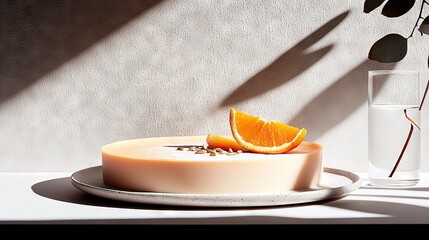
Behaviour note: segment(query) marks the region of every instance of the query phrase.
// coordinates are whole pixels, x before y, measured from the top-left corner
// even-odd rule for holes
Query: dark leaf
[[[402,36],[398,34],[388,34],[374,43],[369,52],[368,58],[380,62],[385,63],[398,62],[406,56],[407,52],[407,39]]]
[[[419,29],[420,32],[424,33],[429,35],[429,16],[427,16],[423,21],[420,26]]]
[[[364,13],[369,13],[381,5],[385,0],[366,0],[364,4]]]
[[[415,0],[388,0],[388,1],[384,6],[382,10],[382,14],[387,17],[398,17],[403,15],[409,11],[414,5],[415,4]]]

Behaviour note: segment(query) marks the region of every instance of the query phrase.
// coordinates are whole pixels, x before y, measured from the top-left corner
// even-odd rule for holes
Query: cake
[[[228,194],[261,193],[285,191],[299,191],[317,187],[323,170],[323,148],[320,144],[303,141],[294,149],[284,154],[269,154],[246,152],[232,155],[226,154],[219,154],[215,156],[208,154],[197,154],[193,151],[186,150],[181,151],[177,148],[181,146],[201,146],[205,144],[206,136],[178,136],[174,137],[147,138],[124,140],[102,146],[102,170],[104,183],[119,190],[187,194]]]

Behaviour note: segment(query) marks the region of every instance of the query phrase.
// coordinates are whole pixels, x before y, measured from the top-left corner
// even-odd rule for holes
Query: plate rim
[[[255,207],[287,205],[307,203],[333,199],[342,197],[360,188],[362,180],[358,175],[350,171],[337,168],[327,167],[323,167],[323,174],[330,174],[347,178],[352,182],[336,187],[330,187],[308,191],[286,191],[259,193],[227,194],[197,194],[175,193],[153,192],[131,191],[114,188],[106,185],[102,187],[83,181],[76,176],[89,171],[102,171],[102,165],[99,165],[86,168],[73,172],[70,177],[72,185],[78,189],[88,194],[103,198],[124,202],[130,202],[146,204],[177,206],[208,207]],[[255,198],[261,201],[245,201],[250,198]]]

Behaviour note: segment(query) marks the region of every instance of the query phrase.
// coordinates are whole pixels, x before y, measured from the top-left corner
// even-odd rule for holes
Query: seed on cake
[[[216,156],[219,154],[225,154],[229,156],[233,156],[245,152],[242,150],[237,150],[235,153],[234,151],[231,147],[227,150],[217,147],[218,148],[212,148],[207,145],[208,144],[204,144],[201,146],[181,146],[177,147],[177,150],[184,151],[187,147],[189,151],[193,151],[197,154],[204,154],[209,153],[210,156]]]
[[[196,153],[197,154],[204,154],[208,152],[205,150],[199,149],[201,150],[197,150]]]

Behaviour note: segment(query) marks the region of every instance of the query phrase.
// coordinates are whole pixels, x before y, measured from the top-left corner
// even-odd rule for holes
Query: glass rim
[[[369,70],[368,73],[371,76],[377,75],[394,74],[420,74],[420,71],[414,70],[405,70],[394,69],[390,70]]]

